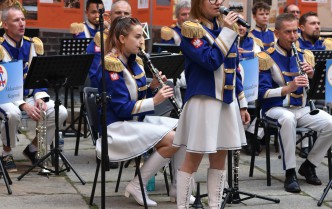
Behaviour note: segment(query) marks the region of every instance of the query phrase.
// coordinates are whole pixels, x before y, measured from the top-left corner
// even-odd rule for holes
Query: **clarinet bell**
[[[315,115],[318,114],[319,110],[317,109],[316,108],[313,101],[311,100],[309,100],[310,112],[309,114],[311,115]]]

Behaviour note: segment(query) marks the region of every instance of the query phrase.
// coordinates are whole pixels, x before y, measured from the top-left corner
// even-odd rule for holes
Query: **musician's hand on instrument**
[[[40,99],[37,99],[35,102],[35,106],[39,109],[40,109],[39,105],[42,105],[42,110],[45,111],[46,111],[47,107],[46,102],[45,104],[44,100]]]
[[[159,74],[163,82],[167,82],[167,77],[161,73],[163,72],[161,71],[159,71]]]
[[[233,11],[230,11],[226,16],[225,15],[223,19],[224,21],[224,27],[227,27],[233,30],[233,26],[237,21],[239,17],[238,18],[238,14]]]
[[[238,46],[238,50],[239,54],[242,54],[244,50],[243,48],[239,47]]]
[[[173,96],[173,89],[170,87],[166,85],[162,87],[153,98],[154,105],[157,105],[161,103],[167,99],[168,98]]]
[[[251,119],[250,120],[250,115],[247,110],[246,108],[241,108],[240,111],[242,121],[244,125],[250,124],[249,123]]]
[[[313,78],[314,72],[313,67],[311,65],[306,62],[301,62],[301,66],[304,72],[307,74],[309,78]]]
[[[31,105],[27,103],[25,103],[21,105],[20,108],[25,111],[30,118],[35,121],[41,120],[40,119],[40,110],[35,106]]]

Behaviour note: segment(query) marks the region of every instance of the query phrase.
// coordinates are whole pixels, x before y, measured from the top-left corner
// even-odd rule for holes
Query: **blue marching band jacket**
[[[169,27],[165,26],[161,28],[161,42],[167,44],[174,44],[178,46],[180,45],[182,37],[181,30],[181,26],[177,23],[178,24],[174,24]]]
[[[144,71],[143,62],[140,58],[135,55],[131,55],[128,60],[128,66],[124,64],[113,54],[105,56],[105,70],[99,71],[105,73],[105,78],[107,95],[111,95],[112,97],[111,101],[107,103],[107,125],[119,121],[131,120],[142,121],[147,113],[153,113],[154,109],[154,105],[152,96],[152,92],[147,85],[146,76]],[[101,73],[99,75],[99,91],[102,91]],[[130,68],[132,73],[127,69]]]
[[[73,38],[93,38],[98,31],[99,31],[99,27],[97,27],[89,22],[90,21],[85,21],[87,22],[79,23],[72,23],[70,27],[70,33],[74,34],[73,35]]]
[[[252,34],[248,33],[244,36],[245,37],[239,39],[239,42],[238,47],[242,48],[243,50],[244,51],[240,54],[239,55],[239,59],[241,60],[254,58],[257,54],[258,53],[264,49],[263,44],[261,40],[252,36]]]
[[[302,106],[302,107],[306,105],[306,99],[307,95],[303,87],[299,87],[296,91],[281,97],[281,89],[285,86],[297,76],[299,75],[299,70],[297,67],[296,58],[292,52],[287,52],[276,43],[274,48],[270,48],[265,52],[261,52],[258,54],[259,60],[259,67],[260,71],[259,76],[259,100],[263,100],[262,109],[263,113],[273,107],[285,107]],[[304,61],[308,63],[312,66],[315,66],[314,56],[311,51],[307,50],[303,50],[298,48],[298,53],[301,61]]]
[[[302,49],[315,50],[332,50],[332,39],[330,38],[324,38],[320,37],[313,45],[311,42],[304,39],[300,33],[299,36],[299,37],[296,43],[296,46]]]
[[[236,32],[228,28],[221,28],[217,19],[212,22],[205,20],[200,24],[196,22],[186,21],[182,26],[182,32],[183,38],[180,46],[185,58],[185,74],[188,87],[186,91],[185,102],[189,100],[192,96],[199,95],[206,95],[228,104],[232,103],[237,98],[241,107],[247,107],[247,103],[245,98],[240,74],[237,68],[239,61],[236,42],[238,36]]]
[[[22,60],[23,64],[23,74],[24,82],[28,71],[29,67],[34,56],[41,55],[44,53],[43,44],[41,40],[37,37],[31,38],[24,36],[19,43],[16,42],[5,33],[3,37],[0,42],[2,42],[0,47],[1,61],[6,62],[17,60]],[[24,96],[27,97],[34,96],[35,99],[48,98],[50,96],[46,93],[48,88],[40,88],[38,89],[24,89]],[[19,106],[26,102],[22,100],[23,101],[17,101],[13,103]]]
[[[270,47],[273,47],[276,41],[276,37],[274,35],[274,30],[270,28],[268,28],[264,31],[258,26],[256,24],[256,27],[250,31],[250,32],[254,38],[255,37],[261,40],[263,44],[264,48],[264,50],[266,50]]]

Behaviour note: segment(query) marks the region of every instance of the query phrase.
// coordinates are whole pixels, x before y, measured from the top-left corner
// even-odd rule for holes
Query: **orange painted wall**
[[[301,1],[303,0],[298,0],[298,7],[300,8],[301,14],[303,14],[311,11],[316,12],[317,12],[317,3],[306,3]],[[287,5],[292,4],[296,4],[296,1],[294,0],[287,0]],[[282,9],[283,11],[283,8]]]

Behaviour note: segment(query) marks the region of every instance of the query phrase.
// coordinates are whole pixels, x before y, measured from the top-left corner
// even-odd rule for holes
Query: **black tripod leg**
[[[3,166],[3,162],[1,158],[0,163],[0,167],[1,165],[0,170],[2,171],[5,184],[7,188],[8,194],[12,194],[12,191],[9,185],[13,183],[12,182],[8,174],[7,169]]]
[[[83,112],[84,104],[81,105],[81,106],[79,118],[78,128],[76,138],[75,150],[75,154],[73,155],[77,156],[78,154],[79,145],[80,141],[81,133],[81,129],[83,117]]]
[[[19,182],[26,174],[27,174],[41,163],[49,157],[52,153],[53,152],[50,152],[44,156],[39,160],[32,166],[26,171],[17,178]]]
[[[197,186],[195,200],[191,207],[194,208],[204,208],[202,203],[201,201],[200,188],[200,184],[201,183],[197,182]]]
[[[81,181],[82,185],[85,185],[86,183],[76,171],[72,166],[68,160],[67,161],[66,157],[60,152],[58,153],[66,167],[69,166],[72,171],[73,171],[80,181]]]
[[[317,206],[321,206],[327,194],[331,188],[332,184],[332,180],[330,180],[328,184],[324,190],[324,191],[320,199],[317,204]]]
[[[119,171],[116,185],[115,192],[118,192],[118,190],[121,178],[124,164],[124,161],[122,161],[120,165],[120,167]]]
[[[280,203],[280,199],[275,198],[271,198],[263,196],[256,194],[254,194],[246,192],[241,191],[237,191],[237,193],[241,194],[246,195],[249,197],[240,199],[240,202],[248,199],[257,198],[265,200],[270,201],[277,203]]]
[[[138,176],[139,181],[142,195],[145,209],[148,209],[146,198],[145,194],[144,187],[142,180],[141,174],[139,166],[140,162],[140,157],[136,157],[138,158],[135,158],[136,166],[136,172]]]
[[[97,181],[99,173],[100,165],[101,162],[100,159],[97,159],[97,163],[95,175],[93,186],[91,193],[90,200],[89,204],[91,205],[89,206],[92,206],[95,192]]]

